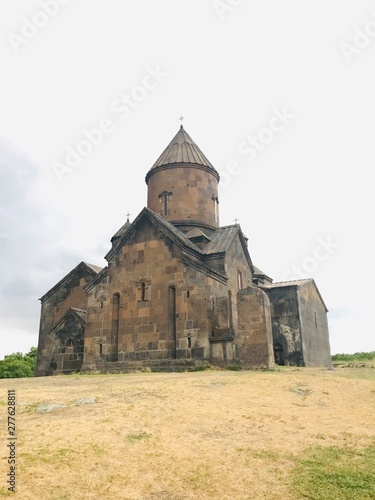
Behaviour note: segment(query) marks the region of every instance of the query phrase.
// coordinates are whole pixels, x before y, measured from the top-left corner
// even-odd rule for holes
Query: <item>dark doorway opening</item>
[[[284,361],[284,355],[282,346],[278,343],[277,342],[274,346],[274,352],[275,362],[277,365],[284,366],[285,362]]]

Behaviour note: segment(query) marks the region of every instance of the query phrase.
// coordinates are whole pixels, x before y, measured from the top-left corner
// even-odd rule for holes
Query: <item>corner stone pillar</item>
[[[238,321],[238,329],[236,335],[236,357],[239,363],[243,364],[245,368],[256,369],[274,369],[274,361],[272,335],[271,310],[269,299],[265,293],[260,289],[254,286],[250,286],[245,289],[240,290],[237,295]]]

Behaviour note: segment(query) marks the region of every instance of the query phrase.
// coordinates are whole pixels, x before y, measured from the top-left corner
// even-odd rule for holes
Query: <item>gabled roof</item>
[[[302,286],[308,283],[313,281],[313,279],[311,278],[304,278],[306,279],[291,280],[279,282],[277,282],[267,285],[267,286],[271,288],[275,288],[291,286]]]
[[[254,277],[257,278],[264,278],[270,282],[274,281],[265,273],[258,268],[259,267],[254,266]]]
[[[90,281],[85,287],[86,292],[88,292],[105,278],[107,277],[108,271],[108,267],[106,266],[91,280]]]
[[[210,238],[198,228],[196,227],[194,227],[194,228],[187,233],[186,232],[186,237],[190,239],[193,238],[201,237],[205,237],[209,242],[210,240]]]
[[[204,254],[208,256],[219,253],[226,253],[229,249],[235,237],[238,235],[245,256],[251,271],[254,275],[254,269],[248,249],[246,241],[239,224],[234,224],[236,225],[231,225],[220,227],[214,231],[214,233],[210,234],[211,241],[206,246],[204,249]]]
[[[72,270],[63,278],[39,299],[42,302],[48,298],[59,288],[69,281],[72,276],[83,269],[87,271],[89,275],[93,277],[97,275],[97,274],[103,269],[99,267],[82,261]]]
[[[213,166],[197,145],[187,133],[181,124],[181,126],[178,132],[151,168],[155,168],[164,165],[180,163],[195,164],[205,166],[215,170]]]
[[[123,226],[112,236],[111,241],[112,242],[119,240],[125,233],[129,228],[130,226],[129,216],[127,219],[127,220]]]
[[[197,253],[201,253],[201,250],[188,239],[185,234],[180,231],[172,224],[165,219],[145,206],[142,211],[138,215],[130,225],[128,229],[120,239],[117,246],[109,251],[105,257],[106,261],[110,261],[116,254],[120,252],[122,246],[126,241],[136,230],[144,219],[146,218],[156,225],[159,229],[176,242],[183,246],[188,248]]]
[[[256,266],[254,266],[254,271],[256,275],[261,276],[268,276]]]
[[[57,332],[65,322],[68,316],[72,315],[73,316],[78,319],[79,322],[84,325],[86,324],[86,312],[87,311],[76,308],[69,308],[62,317],[59,321],[50,332],[51,335]]]
[[[145,219],[147,219],[164,234],[178,246],[182,249],[182,257],[185,262],[208,275],[226,284],[228,278],[224,275],[211,267],[205,262],[204,257],[205,253],[189,240],[189,238],[172,224],[162,217],[146,207],[145,207],[131,224],[131,226],[118,242],[117,246],[112,248],[105,257],[108,262],[112,261],[115,256],[120,252],[122,247],[126,242],[134,233]]]
[[[102,269],[102,267],[97,266],[90,264],[86,262],[84,262],[82,263],[88,267],[88,268],[92,269],[95,273],[99,273]]]
[[[130,225],[125,233],[119,240],[117,244],[106,254],[105,259],[110,263],[120,251],[125,242],[130,238],[145,219],[147,219],[178,246],[183,250],[183,258],[188,264],[193,266],[220,281],[226,282],[228,278],[216,270],[211,268],[210,261],[217,255],[224,255],[229,249],[235,237],[238,236],[246,259],[252,273],[254,273],[253,265],[249,253],[246,242],[241,229],[238,224],[219,228],[209,235],[210,240],[202,250],[192,242],[189,237],[164,218],[146,207],[145,207]],[[91,283],[86,286],[86,290],[92,288],[92,285],[99,282],[99,275]],[[194,240],[194,235],[200,235],[201,231],[198,232],[193,229],[189,234],[190,238],[192,232]],[[104,276],[104,269],[100,276]]]
[[[262,288],[275,289],[279,288],[294,287],[298,289],[299,288],[310,284],[315,287],[315,288],[320,299],[327,312],[328,312],[328,310],[323,299],[315,282],[313,278],[307,278],[305,279],[293,280],[281,282],[269,283],[262,285]]]
[[[204,251],[201,246],[197,245],[199,244],[197,243],[205,245],[210,242],[210,238],[202,231],[198,228],[196,227],[189,231],[186,235],[186,236],[190,241],[198,246]]]
[[[215,230],[216,231],[210,235],[211,242],[205,247],[205,254],[224,252],[228,250],[234,238],[238,233],[239,225],[235,224],[237,225],[232,225],[220,227]]]

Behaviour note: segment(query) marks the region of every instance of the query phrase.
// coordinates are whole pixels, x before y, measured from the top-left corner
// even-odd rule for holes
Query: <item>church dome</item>
[[[156,161],[148,172],[145,179],[148,186],[148,208],[161,215],[184,232],[188,232],[194,227],[199,227],[203,229],[216,229],[219,225],[218,200],[218,184],[220,177],[217,171],[201,150],[181,125],[178,132]]]

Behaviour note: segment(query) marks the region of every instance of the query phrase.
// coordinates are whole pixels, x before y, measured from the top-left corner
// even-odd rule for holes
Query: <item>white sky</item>
[[[313,277],[327,305],[332,353],[375,350],[370,280],[373,276],[373,226],[370,214],[374,212],[373,189],[370,172],[374,165],[375,90],[375,1],[349,0],[314,1],[290,0],[164,0],[156,1],[96,0],[48,0],[0,2],[0,111],[0,358],[15,351],[25,352],[37,344],[40,308],[39,298],[82,260],[104,267],[111,236],[125,221],[128,210],[132,221],[146,204],[145,174],[178,130],[182,113],[186,130],[218,170],[224,172],[220,198],[220,225],[232,224],[236,217],[248,238],[252,262],[277,281],[287,278]],[[83,161],[59,180],[53,168],[53,162],[65,163],[68,147],[75,149],[85,137],[83,131],[97,128],[104,119],[111,130]],[[250,136],[257,138],[258,151],[245,144]],[[131,95],[128,111],[119,102]],[[283,122],[275,116],[282,113],[293,116]],[[158,81],[147,76],[150,71],[160,73]],[[277,123],[278,132],[261,130]],[[43,4],[48,4],[49,14],[41,14]]]

